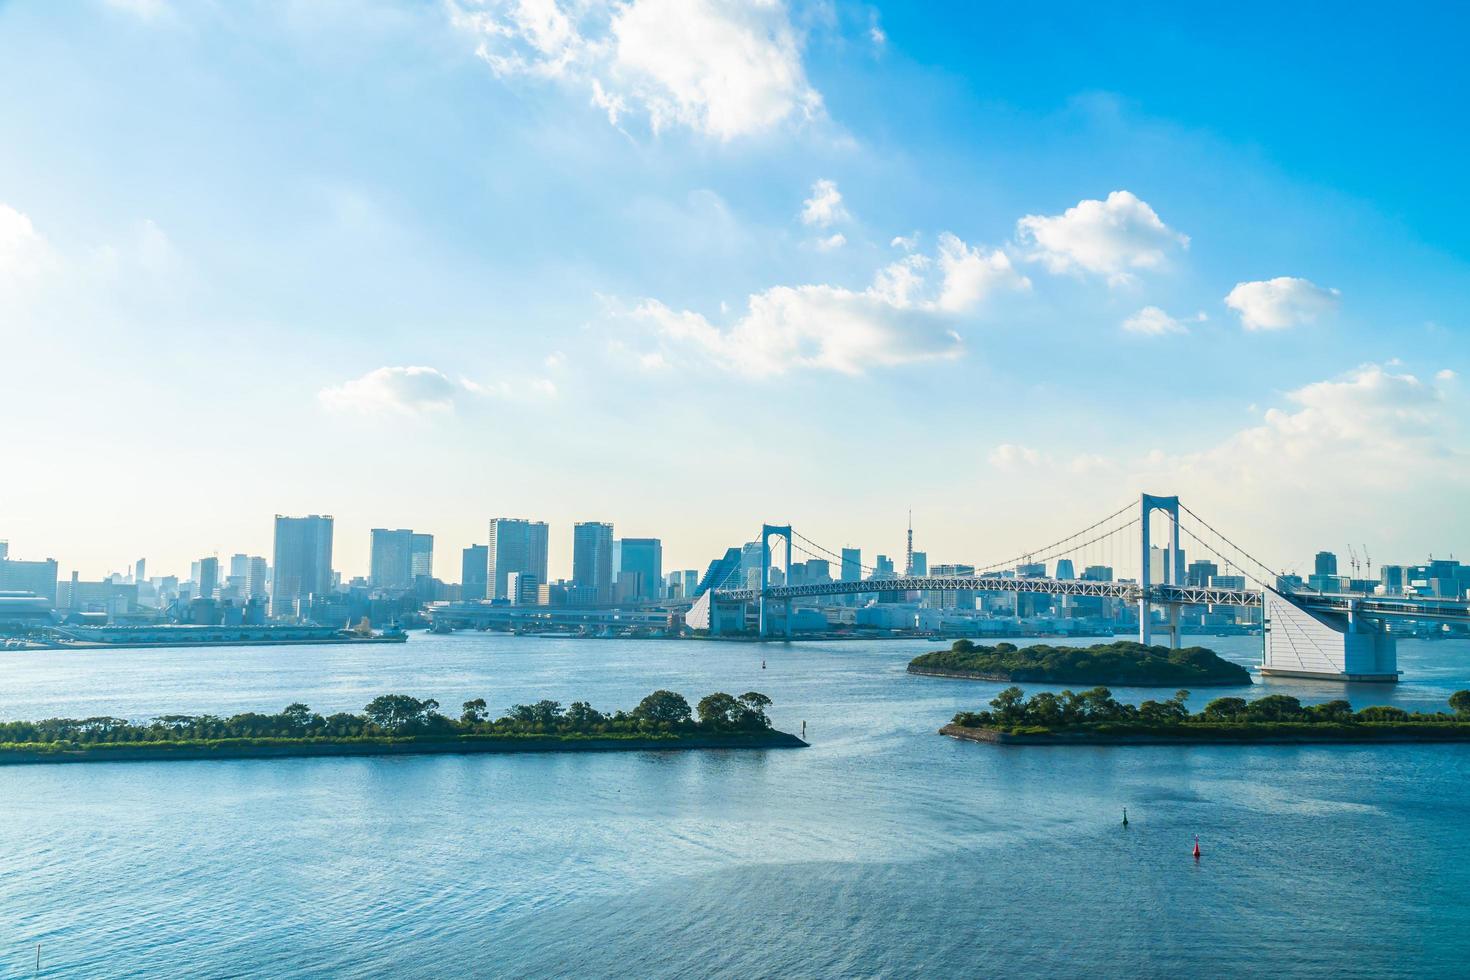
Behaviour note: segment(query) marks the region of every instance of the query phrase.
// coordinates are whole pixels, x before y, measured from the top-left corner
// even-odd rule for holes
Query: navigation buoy
[[[1194,837],[1194,842],[1192,855],[1195,860],[1199,860],[1201,856],[1201,852],[1198,837],[1197,833]]]
[[[765,659],[763,659],[761,665],[761,669],[766,669],[766,663]]]
[[[1126,827],[1129,823],[1126,807],[1123,810],[1122,825]]]

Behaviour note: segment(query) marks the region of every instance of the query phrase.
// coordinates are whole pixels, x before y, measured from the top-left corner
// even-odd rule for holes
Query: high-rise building
[[[923,551],[913,551],[909,557],[910,568],[908,573],[910,576],[921,577],[928,575],[927,553]]]
[[[1083,580],[1088,581],[1111,582],[1113,579],[1113,569],[1111,566],[1095,565],[1090,565],[1085,568],[1082,575]]]
[[[1389,565],[1380,566],[1380,584],[1384,593],[1392,595],[1403,594],[1405,581],[1405,566]]]
[[[432,577],[433,571],[433,535],[425,533],[413,533],[411,537],[410,562],[410,581],[416,581],[422,576]]]
[[[1315,554],[1314,565],[1314,575],[1323,576],[1337,576],[1338,570],[1337,557],[1333,552],[1321,551]]]
[[[1175,552],[1174,573],[1172,578],[1166,579],[1165,572],[1168,563],[1166,556],[1168,549],[1151,545],[1149,558],[1150,564],[1149,572],[1151,581],[1155,584],[1163,584],[1167,581],[1173,584],[1184,584],[1186,568],[1186,553],[1182,547]]]
[[[472,545],[462,550],[461,596],[464,601],[479,601],[487,598],[488,550],[487,545]]]
[[[330,593],[333,580],[332,559],[333,537],[333,518],[329,515],[314,515],[299,517],[276,515],[275,523],[271,589],[271,615],[276,616],[291,616],[297,613],[300,600],[313,596],[324,596]]]
[[[614,545],[613,524],[600,522],[581,522],[574,525],[572,586],[574,590],[571,601],[580,604],[606,604],[612,601],[615,577],[613,558]]]
[[[135,562],[133,580],[135,584],[142,584],[147,581],[146,572],[146,559],[140,558]]]
[[[962,591],[925,591],[922,596],[922,600],[926,606],[933,608],[965,610],[974,610],[976,592],[967,590]],[[950,578],[973,577],[975,573],[975,566],[967,564],[940,564],[933,567],[930,573],[932,577]]]
[[[805,562],[805,583],[810,584],[826,584],[832,581],[829,560],[812,558]]]
[[[659,587],[662,581],[662,551],[660,538],[622,538],[621,543],[622,568],[618,575],[638,575],[638,582],[630,587],[630,598],[652,600],[660,598]]]
[[[843,547],[841,551],[841,582],[856,582],[862,580],[862,567],[861,550],[857,548],[849,548]]]
[[[58,592],[58,575],[57,562],[53,559],[38,561],[22,561],[0,557],[0,591],[11,591],[30,592],[45,599],[51,605],[56,605]]]
[[[414,532],[410,529],[395,529],[373,528],[370,533],[371,546],[370,559],[369,584],[373,588],[387,590],[402,590],[410,588],[413,583],[412,559],[413,555]]]
[[[1058,560],[1056,564],[1054,578],[1058,580],[1074,580],[1076,577],[1074,563],[1072,559],[1063,558]]]
[[[1219,569],[1216,563],[1203,559],[1199,559],[1188,564],[1184,584],[1193,587],[1208,587],[1213,579],[1219,575]]]
[[[489,525],[487,587],[491,598],[500,599],[508,598],[508,575],[513,572],[523,572],[535,576],[537,583],[547,583],[548,528],[544,522],[533,522],[523,519],[497,518],[491,520]]]
[[[698,586],[700,576],[697,569],[687,569],[682,572],[683,578],[682,596],[686,598],[692,598]]]
[[[218,557],[207,557],[199,560],[198,564],[199,570],[196,579],[196,592],[198,597],[206,599],[214,599],[220,584],[219,561]]]

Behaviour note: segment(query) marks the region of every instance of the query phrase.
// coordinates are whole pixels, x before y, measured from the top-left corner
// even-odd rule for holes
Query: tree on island
[[[654,692],[642,699],[632,713],[635,718],[655,723],[666,723],[672,725],[680,725],[691,721],[691,710],[687,700],[682,695],[663,689]]]
[[[406,733],[429,727],[440,703],[433,699],[421,700],[405,695],[383,695],[374,699],[365,706],[364,712],[369,722],[392,734]]]
[[[485,722],[488,718],[487,702],[482,698],[464,701],[462,707],[461,723],[473,725]]]
[[[1460,690],[1452,694],[1449,699],[1449,705],[1456,714],[1465,717],[1470,717],[1470,690]]]

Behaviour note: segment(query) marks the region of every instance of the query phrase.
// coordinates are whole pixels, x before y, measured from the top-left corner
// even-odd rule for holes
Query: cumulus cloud
[[[1013,269],[1003,253],[973,248],[954,236],[945,235],[936,258],[913,254],[878,271],[868,288],[857,290],[825,284],[774,287],[748,297],[747,311],[726,329],[715,325],[699,312],[674,310],[655,300],[646,300],[635,309],[633,316],[651,325],[670,350],[690,350],[719,367],[752,377],[779,375],[796,368],[814,368],[857,376],[869,369],[960,355],[962,345],[955,326],[959,315],[973,311],[989,295],[999,289],[1026,289],[1030,283]]]
[[[822,251],[831,251],[839,248],[846,244],[846,237],[841,233],[835,233],[831,235],[817,240],[815,244],[818,249]]]
[[[1303,278],[1278,277],[1270,280],[1238,283],[1225,298],[1224,303],[1240,315],[1242,326],[1250,331],[1283,329],[1313,322],[1320,315],[1337,309],[1340,294],[1338,290],[1321,287]]]
[[[355,379],[322,389],[317,397],[328,410],[347,413],[415,415],[429,413],[447,413],[453,411],[456,398],[462,387],[434,368],[419,366],[381,367]]]
[[[38,277],[52,261],[51,251],[46,241],[37,231],[28,215],[0,202],[0,296],[8,288],[15,288]]]
[[[1203,311],[1194,316],[1181,318],[1173,316],[1156,306],[1147,306],[1123,321],[1122,327],[1125,332],[1145,336],[1159,336],[1184,333],[1188,332],[1188,323],[1202,322],[1207,319]]]
[[[764,132],[795,118],[811,118],[821,111],[821,95],[806,81],[801,40],[781,0],[747,3],[725,0],[449,0],[453,24],[476,40],[476,53],[499,77],[526,76],[559,80],[585,89],[614,125],[635,112],[645,117],[655,132],[678,124],[723,141]]]
[[[318,394],[319,400],[328,410],[344,414],[418,416],[453,414],[467,399],[486,398],[511,398],[523,395],[555,397],[558,391],[554,382],[546,378],[529,378],[519,381],[478,382],[467,378],[452,379],[435,368],[423,366],[386,366],[368,372],[358,378],[324,388]]]
[[[1036,449],[1015,444],[1005,443],[995,447],[988,456],[988,461],[992,467],[1007,471],[1012,471],[1040,466],[1045,462],[1043,455]]]
[[[834,180],[822,178],[812,184],[811,195],[804,201],[801,217],[804,224],[824,228],[837,222],[847,220],[849,216],[843,203],[843,198]]]
[[[1079,271],[1105,276],[1112,285],[1131,281],[1134,271],[1154,269],[1164,265],[1172,252],[1188,248],[1189,237],[1168,227],[1148,204],[1125,189],[1109,193],[1106,200],[1084,200],[1057,216],[1028,215],[1018,220],[1017,237],[1032,259],[1043,262],[1052,273]]]

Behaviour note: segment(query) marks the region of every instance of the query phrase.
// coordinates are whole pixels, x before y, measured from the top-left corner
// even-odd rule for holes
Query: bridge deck
[[[1112,598],[1136,604],[1144,593],[1139,583],[999,576],[965,577],[912,576],[893,579],[821,583],[767,587],[765,597],[770,601],[827,596],[897,592],[1003,592]],[[1293,593],[1288,596],[1297,605],[1316,612],[1359,615],[1376,618],[1404,618],[1470,623],[1470,603],[1460,600],[1407,596],[1372,596],[1324,593]],[[1259,590],[1167,585],[1152,585],[1149,590],[1150,603],[1261,607],[1264,593]],[[716,599],[729,602],[755,602],[761,594],[759,589],[716,589]]]

